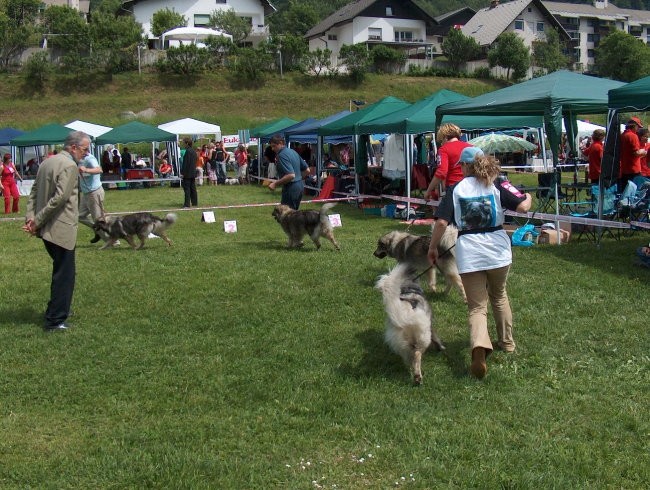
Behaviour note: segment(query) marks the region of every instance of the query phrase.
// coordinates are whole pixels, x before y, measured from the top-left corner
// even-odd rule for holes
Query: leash
[[[442,273],[441,269],[439,267],[436,262],[436,264],[430,266],[421,273],[414,278],[417,280],[423,275],[429,271],[435,266],[440,273]],[[441,254],[437,257],[439,258],[442,257],[451,251],[451,249],[455,247],[455,244],[451,246]]]

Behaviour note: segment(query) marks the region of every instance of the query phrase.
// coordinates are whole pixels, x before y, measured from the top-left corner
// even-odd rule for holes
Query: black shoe
[[[69,330],[72,326],[71,324],[65,322],[61,323],[61,324],[53,326],[45,326],[44,330],[47,332],[56,332]]]
[[[90,240],[90,243],[94,244],[101,240],[101,239],[100,235],[96,234],[95,234],[94,238]]]

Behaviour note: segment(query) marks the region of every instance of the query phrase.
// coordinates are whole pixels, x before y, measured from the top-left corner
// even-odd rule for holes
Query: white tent
[[[180,41],[188,41],[196,44],[198,41],[202,41],[211,36],[218,37],[220,36],[228,38],[232,40],[232,36],[219,30],[199,27],[178,27],[163,33],[160,38],[163,46],[165,41],[175,40]]]
[[[213,134],[216,140],[221,140],[221,129],[219,125],[213,124],[190,118],[185,118],[159,125],[158,128],[177,135],[194,135],[199,136],[208,135],[212,136]]]
[[[93,138],[96,138],[106,133],[113,128],[78,120],[76,120],[65,125],[65,127],[72,129],[76,131],[82,131],[84,132]]]

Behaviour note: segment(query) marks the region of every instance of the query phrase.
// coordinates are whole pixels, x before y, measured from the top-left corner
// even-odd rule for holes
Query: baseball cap
[[[480,148],[471,146],[472,147],[467,147],[463,149],[460,156],[459,163],[473,163],[477,156],[484,156],[484,152]]]
[[[642,128],[644,127],[641,121],[637,116],[633,116],[628,120],[628,124],[631,123],[633,123],[637,125],[638,127]]]

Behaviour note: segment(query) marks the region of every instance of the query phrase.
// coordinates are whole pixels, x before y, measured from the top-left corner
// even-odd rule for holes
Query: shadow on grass
[[[409,376],[407,367],[405,366],[400,357],[391,352],[383,340],[383,334],[374,329],[368,329],[357,334],[356,337],[362,345],[364,352],[362,357],[356,364],[342,363],[338,368],[339,374],[343,376],[357,379],[368,378],[387,378],[402,382],[404,378]]]
[[[10,324],[18,326],[42,326],[44,319],[42,311],[38,311],[32,308],[26,307],[28,308],[12,309],[6,309],[0,310],[0,317],[8,319]]]

